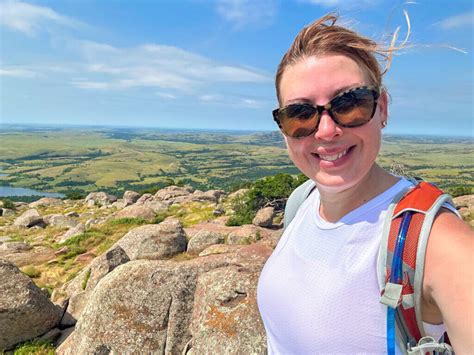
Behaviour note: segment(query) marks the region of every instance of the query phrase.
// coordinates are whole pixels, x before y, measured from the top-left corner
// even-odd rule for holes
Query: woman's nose
[[[332,140],[336,136],[342,135],[342,129],[334,121],[326,110],[322,112],[318,127],[314,135],[316,139],[323,140]]]

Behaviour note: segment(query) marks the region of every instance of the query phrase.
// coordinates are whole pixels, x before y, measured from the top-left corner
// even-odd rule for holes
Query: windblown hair
[[[372,40],[344,27],[336,25],[338,18],[337,14],[327,14],[301,30],[297,36],[289,49],[282,59],[278,67],[275,84],[278,101],[281,105],[280,88],[280,84],[283,73],[287,67],[303,59],[313,56],[322,56],[330,53],[344,55],[356,61],[364,70],[368,74],[370,81],[370,85],[381,87],[383,74],[387,71],[391,63],[393,52],[402,47],[394,47],[398,32],[398,29],[392,37],[392,42],[386,49]],[[386,63],[385,68],[382,70],[377,57]],[[409,31],[409,20],[407,14],[405,14],[407,19]]]

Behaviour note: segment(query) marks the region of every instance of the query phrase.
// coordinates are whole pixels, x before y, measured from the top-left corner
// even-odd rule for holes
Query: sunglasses
[[[314,106],[308,103],[297,103],[273,110],[272,114],[283,134],[289,137],[298,138],[310,136],[318,129],[319,123],[323,112],[327,111],[332,120],[339,126],[352,128],[361,126],[369,122],[373,117],[375,113],[378,99],[380,95],[379,89],[375,87],[363,86],[365,87],[357,87],[341,93],[336,96],[328,103],[322,106],[318,105]]]

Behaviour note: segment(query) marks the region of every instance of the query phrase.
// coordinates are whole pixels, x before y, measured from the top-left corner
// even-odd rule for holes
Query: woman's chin
[[[315,180],[316,185],[319,191],[320,191],[328,193],[339,193],[347,190],[357,185],[358,181],[355,180],[349,181],[338,180],[334,181],[321,181]]]

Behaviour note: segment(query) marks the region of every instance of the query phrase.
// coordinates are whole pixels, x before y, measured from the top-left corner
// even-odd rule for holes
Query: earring
[[[387,121],[385,120],[386,121],[382,121],[382,128],[385,128],[387,125]]]

